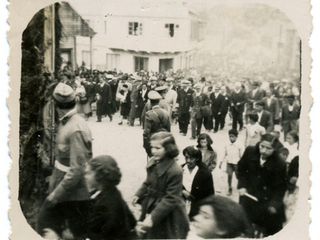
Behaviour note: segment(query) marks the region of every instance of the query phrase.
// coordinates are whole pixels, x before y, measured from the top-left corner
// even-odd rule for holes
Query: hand
[[[132,205],[135,207],[137,203],[137,202],[139,199],[139,197],[135,196],[134,196],[132,201]]]
[[[238,102],[236,105],[239,106],[241,103]]]
[[[247,194],[247,190],[244,188],[242,188],[238,190],[240,196],[243,196],[246,192]]]
[[[221,112],[218,112],[218,115],[221,115]]]
[[[143,239],[145,232],[146,234],[146,228],[145,230],[144,226],[142,222],[137,222],[137,224],[135,228],[136,234],[137,234],[139,238]]]
[[[147,229],[152,227],[153,226],[153,222],[151,216],[151,214],[149,214],[142,223],[144,225],[144,229],[147,228]]]
[[[297,177],[291,177],[289,181],[291,184],[295,185],[297,181]]]
[[[276,211],[275,207],[270,206],[269,208],[268,206],[268,212],[271,214],[276,214],[277,213],[277,209]]]
[[[55,206],[58,202],[58,201],[55,197],[55,196],[54,192],[50,194],[45,200],[44,204],[45,204],[47,208],[51,208]]]
[[[190,192],[189,192],[186,190],[182,190],[182,192],[183,196],[187,199],[189,199],[190,195],[191,195]]]

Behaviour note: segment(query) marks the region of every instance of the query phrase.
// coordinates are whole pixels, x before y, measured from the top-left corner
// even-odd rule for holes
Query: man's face
[[[266,91],[266,95],[267,97],[271,97],[272,93],[271,95],[271,91]]]
[[[288,98],[288,103],[291,105],[293,105],[294,101],[294,99],[292,98]]]
[[[215,87],[215,93],[219,93],[220,89],[219,87]]]

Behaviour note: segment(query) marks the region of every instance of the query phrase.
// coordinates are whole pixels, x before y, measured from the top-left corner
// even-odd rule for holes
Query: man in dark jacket
[[[190,119],[190,115],[192,98],[193,90],[189,88],[189,81],[185,80],[181,81],[182,87],[178,92],[177,100],[178,114],[179,127],[180,133],[184,136],[186,136]]]
[[[255,103],[254,107],[257,112],[259,118],[258,119],[259,124],[265,128],[267,133],[271,133],[273,131],[274,127],[272,116],[269,111],[264,110],[264,106],[265,106],[263,101],[259,101]]]
[[[247,97],[245,92],[241,89],[241,84],[240,82],[236,82],[235,85],[235,89],[231,94],[231,111],[233,120],[233,124],[232,125],[233,129],[237,130],[237,125],[239,122],[240,128],[240,132],[243,128],[243,118],[244,106],[247,101]]]
[[[169,133],[171,129],[171,125],[169,115],[167,111],[159,107],[159,100],[162,99],[161,95],[157,92],[153,90],[151,90],[148,94],[148,98],[149,98],[151,103],[152,109],[145,113],[145,121],[143,135],[143,146],[145,149],[149,157],[151,157],[152,156],[150,143],[150,139],[151,135],[161,130],[168,131]]]
[[[221,123],[222,107],[224,100],[224,96],[220,94],[220,90],[219,86],[215,86],[215,92],[210,95],[212,111],[212,115],[215,120],[215,122],[214,133],[218,132],[219,128],[219,126]]]
[[[106,83],[102,74],[99,74],[99,82],[100,82],[97,86],[96,94],[97,104],[97,108],[96,112],[97,116],[97,122],[101,122],[102,116],[103,115],[108,115],[110,119],[111,122],[112,120],[111,107],[112,98],[112,94],[110,86]]]
[[[227,92],[226,86],[222,86],[221,90],[221,94],[224,98],[224,100],[221,107],[221,118],[220,116],[221,122],[220,128],[222,131],[223,127],[224,129],[225,123],[226,116],[229,110],[230,106],[230,96]]]

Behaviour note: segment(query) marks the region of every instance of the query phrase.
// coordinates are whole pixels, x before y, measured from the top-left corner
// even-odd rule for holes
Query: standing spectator
[[[229,110],[230,106],[230,96],[227,92],[226,86],[222,86],[221,89],[221,94],[224,98],[224,100],[221,107],[221,114],[220,118],[221,122],[220,129],[223,130],[225,125],[226,116]]]
[[[92,114],[90,104],[89,104],[86,91],[83,85],[79,85],[81,86],[76,89],[76,106],[77,112],[78,114],[83,113],[85,116],[85,120],[88,120],[89,116]]]
[[[247,113],[250,113],[253,109],[254,104],[257,102],[262,100],[265,96],[265,92],[262,90],[260,90],[259,86],[260,86],[258,82],[254,82],[252,85],[252,90],[250,90],[247,94],[247,99],[248,101],[246,105]]]
[[[209,132],[213,130],[213,120],[212,111],[211,109],[211,114],[208,114],[208,115],[204,117],[203,124],[206,130]],[[210,97],[213,92],[213,87],[211,83],[210,84],[210,85],[205,88],[207,89],[204,89],[204,92],[208,97],[210,100]]]
[[[112,157],[103,155],[90,159],[86,165],[85,172],[85,179],[87,187],[91,195],[91,202],[89,212],[86,237],[90,239],[132,239],[134,237],[134,228],[136,224],[136,220],[125,202],[116,186],[120,183],[121,175],[120,169],[118,167],[116,162]]]
[[[185,80],[181,81],[182,87],[178,92],[177,100],[178,114],[179,127],[180,133],[184,136],[186,136],[190,119],[190,114],[192,98],[193,90],[189,88],[189,81]]]
[[[287,159],[287,163],[289,164],[292,160],[294,157],[299,156],[299,138],[298,133],[294,131],[291,131],[287,133],[286,137],[286,141],[283,146],[289,150],[289,152]]]
[[[139,116],[136,115],[137,109],[137,99],[139,88],[139,87],[141,84],[141,80],[140,76],[134,77],[132,76],[129,78],[133,79],[137,79],[133,82],[132,87],[132,89],[130,97],[131,99],[131,106],[129,116],[129,120],[130,126],[134,126],[134,124],[135,118],[140,117],[141,117],[141,115]]]
[[[196,215],[197,211],[197,207],[198,202],[207,197],[214,194],[214,190],[212,174],[211,173],[206,166],[202,161],[202,154],[200,150],[194,146],[190,146],[183,149],[183,154],[185,158],[185,164],[182,165],[183,171],[183,187],[182,194],[186,201],[187,211],[190,220]]]
[[[107,74],[107,83],[109,84],[112,96],[111,99],[112,99],[109,107],[112,115],[117,111],[116,96],[118,85],[118,78],[113,76],[112,74]]]
[[[255,103],[254,107],[257,112],[258,117],[258,121],[261,126],[265,128],[267,133],[271,133],[274,129],[274,125],[273,123],[272,116],[269,111],[264,110],[264,106],[265,106],[263,101],[259,101]]]
[[[168,89],[167,90],[167,91],[165,99],[167,103],[169,108],[168,111],[170,117],[171,123],[172,121],[172,116],[173,110],[175,110],[176,109],[177,93],[173,88],[173,78],[167,78],[166,80]]]
[[[281,123],[282,129],[284,132],[284,139],[286,139],[286,137],[287,133],[293,130],[298,132],[299,128],[299,124],[298,122],[300,115],[300,106],[294,103],[294,95],[290,95],[287,97],[288,103],[283,106],[282,109]]]
[[[191,139],[196,139],[200,134],[204,116],[203,116],[202,112],[202,108],[207,105],[209,105],[209,99],[207,95],[201,92],[201,86],[197,84],[194,87],[195,91],[192,95],[192,101],[190,106],[191,108]]]
[[[204,133],[203,133],[199,135],[197,142],[198,143],[197,148],[201,151],[202,155],[202,161],[206,166],[211,173],[215,168],[217,163],[217,155],[216,151],[214,151],[211,145],[213,144],[213,142],[211,138],[208,134]]]
[[[216,85],[215,88],[215,92],[213,93],[211,93],[210,97],[211,103],[212,115],[215,121],[214,133],[218,132],[219,128],[219,124],[221,126],[222,107],[224,101],[224,97],[221,93],[220,95],[220,90],[219,86]]]
[[[184,239],[189,231],[189,224],[184,202],[181,195],[182,189],[182,180],[183,174],[182,169],[174,158],[179,155],[179,151],[172,134],[167,132],[158,132],[151,136],[150,142],[153,157],[150,160],[147,165],[147,178],[133,198],[133,204],[140,203],[142,209],[141,216],[138,223],[138,227],[137,231],[140,236],[145,239]]]
[[[112,95],[110,87],[105,81],[102,74],[99,74],[99,82],[100,82],[97,86],[96,94],[97,104],[97,108],[96,112],[97,116],[97,122],[101,122],[102,118],[102,115],[108,115],[110,119],[111,122],[112,120],[112,116],[110,106],[112,99]]]
[[[222,162],[226,162],[227,166],[228,182],[228,191],[227,195],[230,196],[232,193],[232,185],[233,171],[235,174],[237,178],[237,164],[241,157],[243,152],[243,148],[242,147],[237,141],[238,134],[237,130],[233,129],[232,129],[228,131],[230,143],[225,146],[225,152],[223,160],[220,163],[219,167],[221,170]]]
[[[269,112],[271,113],[273,122],[275,124],[279,124],[280,122],[280,110],[279,101],[274,95],[271,90],[267,90],[266,92],[266,96],[263,100],[264,105],[265,107],[264,109]]]
[[[86,227],[86,218],[88,213],[89,195],[84,179],[84,172],[85,164],[92,156],[92,139],[91,132],[84,119],[76,113],[75,104],[75,93],[72,88],[60,82],[56,87],[53,93],[53,97],[56,103],[56,109],[59,119],[58,133],[56,137],[55,152],[55,166],[49,181],[49,195],[46,199],[39,213],[37,224],[37,232],[43,236],[45,227],[51,229],[57,233],[60,237],[67,221],[69,227],[75,238],[83,238]]]
[[[136,98],[136,111],[135,116],[139,118],[140,124],[141,126],[142,121],[141,116],[146,103],[147,103],[148,99],[148,94],[149,90],[147,88],[147,84],[146,82],[142,82],[141,86],[138,89]]]
[[[145,126],[143,133],[143,147],[145,148],[146,152],[148,154],[148,158],[152,156],[152,151],[150,143],[150,137],[155,133],[159,131],[166,131],[170,132],[171,128],[171,125],[168,113],[167,111],[160,108],[159,104],[159,100],[162,98],[160,94],[153,90],[149,92],[148,97],[150,100],[150,104],[151,102],[152,109],[147,112],[145,118],[145,122],[144,126]]]
[[[251,146],[255,146],[261,140],[261,136],[265,134],[266,132],[265,128],[261,126],[258,122],[258,116],[257,114],[253,112],[248,114],[249,119],[249,123],[246,128],[246,134],[245,145],[246,147]]]
[[[241,88],[241,84],[240,82],[236,82],[235,85],[235,89],[231,94],[231,111],[233,120],[232,127],[233,129],[237,130],[237,124],[239,123],[240,128],[240,132],[243,128],[243,120],[244,104],[246,103],[247,99],[246,94]]]
[[[255,146],[251,146],[247,147],[242,157],[238,163],[238,186],[240,198],[240,203],[244,208],[251,222],[259,226],[264,233],[264,237],[272,235],[276,233],[282,229],[282,224],[284,220],[284,210],[283,199],[286,188],[287,181],[286,172],[286,164],[280,157],[276,150],[278,139],[270,134],[266,134],[262,136],[260,143]]]
[[[123,84],[121,89],[118,94],[118,97],[117,97],[120,101],[120,120],[119,125],[122,125],[123,123],[123,119],[127,119],[127,123],[129,124],[129,119],[128,119],[130,111],[131,104],[131,100],[130,97],[131,93],[128,89],[128,85],[124,84]]]

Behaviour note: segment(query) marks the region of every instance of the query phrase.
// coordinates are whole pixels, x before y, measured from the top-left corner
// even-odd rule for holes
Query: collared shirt
[[[242,155],[242,147],[236,142],[228,144],[225,148],[225,158],[227,163],[233,164],[237,164],[240,159]]]
[[[290,112],[292,112],[294,107],[294,105],[290,106],[292,105],[288,105],[288,108]]]
[[[262,115],[263,111],[259,112],[257,112],[258,118],[258,122],[262,121],[261,120]]]
[[[102,192],[100,191],[96,191],[95,193],[90,196],[90,199],[94,199]]]
[[[183,185],[188,192],[191,192],[192,184],[195,176],[199,168],[200,167],[196,166],[195,167],[191,172],[191,174],[187,165],[187,164],[183,167]]]
[[[267,98],[267,105],[270,106],[271,102],[273,97],[272,96],[269,98]]]
[[[76,109],[75,108],[66,113],[63,117],[59,119],[60,122],[69,117],[75,114],[76,113]]]
[[[260,157],[260,166],[263,166],[266,161],[267,160],[262,159],[262,157]]]
[[[216,99],[219,95],[219,93],[215,93],[215,97]]]
[[[258,88],[254,90],[252,90],[252,96],[253,98],[258,90]]]
[[[189,89],[189,87],[184,90],[186,93]]]
[[[197,93],[199,92],[194,93],[196,94],[196,97],[199,97],[201,94],[201,92]]]

